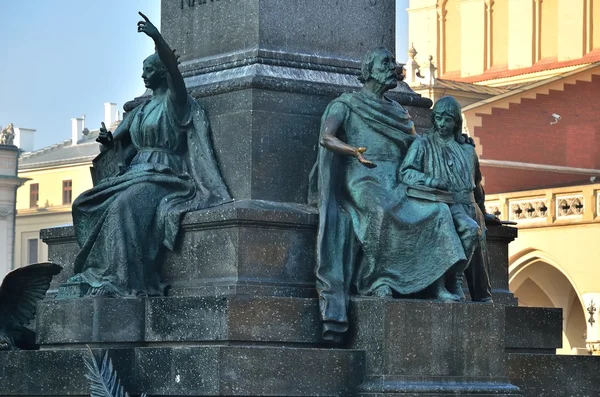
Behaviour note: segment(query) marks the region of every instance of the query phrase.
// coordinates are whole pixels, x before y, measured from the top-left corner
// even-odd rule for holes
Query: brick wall
[[[542,164],[580,168],[600,169],[600,112],[595,105],[600,103],[600,76],[594,75],[591,82],[579,81],[574,84],[566,84],[563,91],[552,90],[547,94],[537,95],[535,99],[522,99],[520,104],[511,104],[508,109],[494,108],[490,115],[482,114],[482,127],[475,127],[474,134],[480,139],[479,143],[482,149],[482,158],[487,159]],[[566,183],[586,179],[586,175],[574,175],[487,167],[487,173],[485,182],[487,191],[512,191]],[[563,117],[558,123],[551,125],[553,112]]]
[[[474,133],[480,140],[482,147],[482,158],[586,168],[600,168],[600,112],[595,104],[600,104],[600,76],[594,76],[591,82],[580,81],[573,85],[567,84],[563,91],[550,91],[549,95],[539,95],[534,99],[522,99],[521,104],[511,104],[508,109],[494,108],[491,115],[482,115],[482,127],[475,127]],[[553,120],[552,113],[560,114],[562,118],[557,124],[549,125]]]

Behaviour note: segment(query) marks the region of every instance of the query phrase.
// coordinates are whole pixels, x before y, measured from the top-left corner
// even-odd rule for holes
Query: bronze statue
[[[0,145],[13,145],[14,140],[15,136],[13,124],[9,123],[6,127],[1,130],[0,135]]]
[[[52,263],[39,263],[12,270],[4,279],[0,287],[0,350],[11,350],[20,348],[31,349],[35,347],[35,337],[33,331],[26,327],[35,317],[37,309],[37,303],[44,298],[54,275],[58,274],[63,269],[59,265]]]
[[[486,247],[486,221],[501,224],[495,216],[487,214],[484,206],[485,194],[481,185],[482,177],[479,166],[479,161],[474,146],[466,143],[462,131],[461,105],[453,97],[442,97],[433,107],[432,118],[433,130],[416,139],[410,148],[400,171],[402,181],[409,186],[407,193],[414,198],[448,203],[456,231],[464,249],[466,260],[459,263],[449,271],[443,281],[449,291],[461,300],[465,299],[462,287],[465,270],[472,301],[492,302],[492,298],[488,272],[488,259]]]
[[[186,212],[218,205],[232,200],[222,178],[213,151],[208,119],[199,104],[188,94],[178,66],[177,56],[170,48],[158,30],[141,12],[143,20],[138,23],[138,30],[154,40],[156,52],[144,60],[142,77],[146,87],[152,90],[152,96],[128,113],[113,134],[103,126],[97,140],[104,146],[115,147],[122,152],[125,165],[118,175],[101,180],[96,186],[80,195],[73,204],[73,222],[78,244],[81,249],[75,260],[75,274],[59,290],[59,299],[76,295],[144,296],[164,295],[166,286],[161,282],[158,265],[164,248],[174,250],[182,215]],[[70,292],[76,285],[77,294]]]
[[[407,111],[396,102],[386,98],[384,93],[397,85],[396,66],[393,55],[384,48],[377,48],[368,52],[363,59],[360,80],[365,84],[359,92],[341,95],[328,106],[322,118],[319,150],[317,162],[311,174],[311,192],[309,200],[317,204],[320,218],[316,253],[317,265],[316,272],[324,339],[337,341],[348,328],[347,307],[349,294],[372,295],[380,297],[406,296],[420,292],[441,300],[459,300],[437,280],[444,280],[446,272],[458,263],[466,259],[459,239],[454,229],[451,213],[446,204],[429,201],[419,201],[407,196],[399,178],[398,171],[415,137],[414,125]]]

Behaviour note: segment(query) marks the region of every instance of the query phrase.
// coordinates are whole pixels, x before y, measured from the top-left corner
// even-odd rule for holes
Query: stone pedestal
[[[509,382],[504,357],[505,342],[504,321],[504,306],[495,304],[460,303],[456,304],[421,301],[356,298],[351,301],[350,314],[351,333],[348,347],[366,351],[366,379],[358,391],[362,395],[442,396],[447,395],[474,396],[487,395],[503,396],[519,395],[519,389]]]
[[[172,286],[168,297],[140,299],[103,298],[51,299],[56,287],[72,274],[76,247],[72,227],[45,230],[40,234],[49,247],[49,259],[66,267],[54,281],[48,299],[40,304],[36,327],[40,351],[0,352],[0,395],[27,396],[89,396],[82,358],[88,344],[96,354],[108,350],[126,390],[156,396],[325,396],[385,395],[410,397],[443,396],[508,396],[520,393],[509,377],[506,364],[507,350],[514,354],[546,353],[552,350],[557,312],[529,312],[500,304],[444,304],[436,302],[353,298],[350,313],[351,329],[344,346],[322,342],[314,275],[314,247],[318,214],[306,205],[308,174],[315,160],[320,119],[327,104],[340,93],[358,89],[359,59],[365,51],[376,46],[394,47],[395,2],[378,0],[243,0],[166,0],[162,2],[162,25],[165,38],[181,55],[181,69],[191,93],[205,108],[212,127],[216,158],[235,201],[230,204],[184,215],[177,250],[165,254],[161,277]],[[512,228],[490,229],[491,278],[495,302],[515,304],[507,286],[507,244],[517,235]],[[419,130],[428,127],[431,102],[413,93],[397,90],[389,95],[408,108]],[[528,331],[531,338],[519,338]]]
[[[178,346],[134,348],[126,347],[111,349],[110,355],[124,387],[132,395],[138,395],[144,392],[151,396],[351,396],[362,379],[362,352],[345,350],[266,346]],[[0,396],[89,396],[89,385],[85,375],[86,371],[82,358],[89,353],[85,348],[31,351],[25,352],[0,352],[1,368]],[[93,350],[99,356],[100,350]]]
[[[508,270],[509,259],[508,254],[508,244],[517,237],[518,229],[514,227],[504,226],[488,226],[487,237],[487,244],[489,256],[490,270],[490,281],[492,289],[492,295],[495,303],[500,303],[513,306],[517,306],[517,300],[509,289]]]
[[[300,203],[306,202],[309,171],[315,162],[320,120],[327,104],[341,93],[358,89],[360,85],[357,79],[362,55],[371,48],[383,46],[393,50],[395,46],[395,5],[394,1],[334,0],[306,0],[291,2],[284,0],[249,0],[243,1],[225,0],[203,1],[162,1],[161,24],[164,37],[181,55],[181,69],[189,89],[205,108],[211,123],[214,144],[223,176],[232,194],[237,200],[250,199]],[[417,126],[423,128],[430,123],[427,116],[417,114],[416,109],[428,109],[432,102],[414,93],[399,92],[395,95],[414,115]]]

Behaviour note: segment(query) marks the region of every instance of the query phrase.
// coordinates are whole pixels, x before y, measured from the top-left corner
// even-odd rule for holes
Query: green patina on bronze
[[[103,125],[98,141],[105,146],[121,151],[120,158],[125,159],[125,166],[119,175],[101,180],[98,184],[78,197],[73,204],[73,221],[78,243],[81,249],[75,260],[75,274],[59,290],[59,298],[82,295],[143,296],[164,294],[165,287],[161,282],[158,265],[164,248],[174,249],[182,215],[186,212],[218,205],[231,200],[214,157],[208,120],[203,110],[195,100],[188,95],[183,79],[178,69],[178,57],[170,48],[154,25],[142,13],[143,20],[138,23],[138,31],[146,34],[154,40],[157,53],[144,60],[142,77],[147,88],[152,89],[153,95],[130,112],[112,135]],[[78,293],[68,292],[76,285]]]
[[[423,142],[430,138],[418,136],[408,112],[397,103],[386,98],[383,94],[396,85],[393,55],[384,48],[377,48],[367,53],[362,62],[361,82],[365,83],[361,91],[342,95],[328,106],[322,119],[318,158],[311,174],[309,201],[318,205],[320,217],[317,245],[317,288],[319,295],[324,339],[337,341],[348,328],[347,309],[349,296],[353,294],[383,297],[417,297],[459,302],[463,296],[456,290],[460,277],[479,242],[480,227],[470,218],[477,240],[465,249],[461,232],[455,228],[455,207],[463,204],[454,204],[453,184],[429,184],[415,180],[403,184],[404,171],[415,162],[415,171],[419,166],[417,156]],[[467,167],[453,176],[462,188],[466,179],[471,188],[469,197],[473,197],[474,177],[469,174],[474,168]],[[475,155],[471,144],[455,141],[462,151]],[[429,152],[424,155],[431,162],[439,153]],[[473,207],[469,205],[467,214],[471,215]],[[461,138],[459,125],[455,131]],[[486,271],[483,275],[489,288]],[[424,176],[427,168],[420,170]]]

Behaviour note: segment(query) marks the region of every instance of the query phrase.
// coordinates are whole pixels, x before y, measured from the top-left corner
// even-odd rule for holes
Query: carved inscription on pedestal
[[[180,8],[182,9],[186,8],[190,8],[201,5],[208,4],[220,1],[221,0],[180,0]]]

